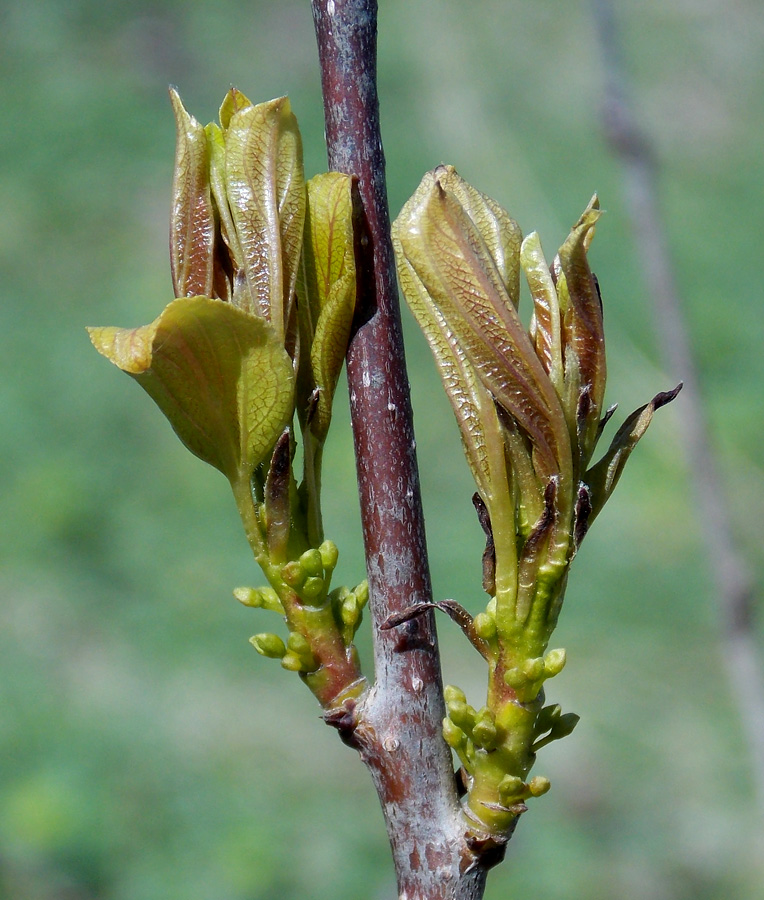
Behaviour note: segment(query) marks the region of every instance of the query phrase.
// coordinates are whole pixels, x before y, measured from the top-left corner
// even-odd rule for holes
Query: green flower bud
[[[306,638],[301,633],[292,631],[289,635],[287,642],[287,646],[289,650],[297,654],[305,654],[311,652],[310,646]]]
[[[321,553],[319,549],[311,549],[304,552],[300,557],[299,562],[305,573],[309,576],[322,576],[324,567]]]
[[[499,792],[502,802],[506,805],[518,799],[524,799],[526,786],[521,777],[507,774],[503,777],[498,786]]]
[[[455,724],[467,732],[471,732],[474,726],[476,715],[474,708],[462,701],[458,700],[447,704],[448,714]]]
[[[358,604],[357,598],[351,592],[342,603],[340,610],[340,614],[343,624],[352,628],[359,621],[361,611]]]
[[[447,685],[444,689],[444,698],[447,705],[453,702],[458,701],[466,703],[466,696],[462,690],[455,686],[451,685]]]
[[[298,672],[305,671],[303,665],[302,660],[296,655],[288,651],[281,660],[281,665],[285,670]]]
[[[523,664],[522,671],[526,678],[530,681],[536,681],[544,676],[544,659],[540,657],[526,660]]]
[[[300,589],[300,595],[307,600],[315,600],[321,595],[324,589],[325,585],[323,578],[317,577],[308,577]]]
[[[473,627],[477,636],[486,641],[489,641],[496,637],[497,630],[495,618],[485,611],[476,615],[473,621]]]
[[[528,786],[531,796],[536,797],[541,796],[549,791],[551,784],[548,778],[541,776],[535,776],[529,782]]]
[[[244,606],[255,608],[259,608],[263,606],[263,598],[259,589],[248,587],[236,587],[233,592],[234,597]]]
[[[466,735],[450,718],[446,717],[443,721],[443,737],[447,744],[455,750],[459,750],[463,745],[466,740]]]
[[[369,588],[367,580],[364,580],[355,587],[353,591],[361,608],[363,608],[368,603],[369,597]]]
[[[304,583],[307,574],[298,561],[292,560],[284,565],[281,571],[281,575],[285,583],[293,588],[298,589]]]
[[[318,549],[324,569],[328,572],[332,572],[337,564],[339,552],[337,546],[330,540],[325,540]]]
[[[254,647],[258,653],[269,658],[283,659],[286,653],[286,647],[282,639],[277,635],[270,633],[261,633],[250,638],[250,642]]]
[[[560,673],[566,664],[566,651],[562,648],[551,650],[544,658],[544,677],[549,678],[553,677]]]
[[[507,670],[504,675],[504,680],[507,685],[513,688],[518,689],[527,682],[527,677],[519,668],[514,667]]]
[[[497,730],[493,713],[487,707],[483,707],[479,712],[474,726],[472,730],[472,738],[475,744],[487,750],[493,749],[496,745],[497,741]]]

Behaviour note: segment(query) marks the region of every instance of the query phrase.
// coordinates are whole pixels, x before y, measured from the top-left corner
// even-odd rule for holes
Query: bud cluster
[[[551,263],[547,262],[536,232],[523,237],[519,226],[496,202],[473,188],[449,166],[441,166],[426,175],[392,227],[401,290],[430,345],[460,429],[465,454],[478,488],[473,501],[487,541],[483,559],[483,586],[491,600],[474,618],[453,600],[433,604],[453,617],[489,665],[487,704],[476,713],[459,689],[447,688],[444,737],[462,761],[468,786],[466,813],[494,836],[506,835],[528,796],[538,796],[549,788],[546,779],[524,782],[540,747],[571,732],[578,716],[561,714],[558,706],[543,707],[543,683],[563,670],[565,650],[546,650],[561,607],[569,569],[588,528],[613,490],[628,457],[658,407],[675,397],[677,390],[659,395],[627,419],[598,463],[590,465],[596,445],[614,409],[604,409],[606,371],[600,290],[588,263],[588,252],[601,211],[595,194]],[[530,328],[524,328],[518,313],[521,273],[525,275],[533,304]]]
[[[331,419],[332,400],[346,351],[355,304],[353,177],[329,172],[305,181],[299,127],[286,97],[255,105],[237,89],[228,91],[220,108],[219,122],[203,126],[186,111],[176,91],[171,91],[177,136],[171,220],[170,256],[175,298],[152,324],[136,329],[99,328],[89,330],[96,349],[137,380],[165,414],[181,439],[192,452],[221,471],[230,481],[249,543],[270,584],[266,589],[236,589],[240,602],[284,614],[290,633],[287,644],[272,635],[258,635],[252,642],[261,654],[282,659],[283,667],[311,676],[309,684],[324,707],[331,708],[336,698],[363,683],[351,638],[360,619],[362,590],[329,601],[329,581],[337,559],[336,546],[324,540],[320,502],[322,452]],[[301,482],[294,470],[297,425],[303,439]]]

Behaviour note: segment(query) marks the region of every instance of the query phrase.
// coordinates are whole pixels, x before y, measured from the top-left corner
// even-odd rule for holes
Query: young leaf
[[[601,214],[596,193],[560,249],[553,265],[563,317],[562,324],[567,388],[566,411],[568,421],[573,427],[573,433],[580,433],[579,453],[582,465],[587,463],[594,449],[598,426],[603,407],[606,378],[606,366],[602,308],[597,284],[588,264],[587,252],[594,234],[595,225]],[[577,422],[581,391],[587,390],[589,397],[586,422]]]
[[[159,406],[184,444],[196,455],[221,471],[232,483],[249,478],[255,466],[264,460],[293,414],[293,366],[281,343],[268,323],[224,302],[201,296],[174,300],[152,324],[135,329],[89,328],[90,337],[97,350],[138,382]]]
[[[309,347],[310,376],[304,373],[302,416],[307,412],[308,399],[318,388],[318,402],[310,417],[311,432],[318,441],[323,443],[329,427],[333,395],[347,348],[356,299],[356,275],[354,251],[352,177],[331,171],[313,178],[306,184],[307,196],[299,316],[302,339]]]
[[[523,241],[520,253],[520,260],[528,282],[534,305],[534,310],[530,331],[537,355],[548,374],[560,398],[563,396],[563,369],[560,309],[556,290],[549,266],[544,256],[539,236],[536,232],[532,232]]]
[[[520,227],[499,204],[473,187],[458,175],[453,166],[441,166],[436,170],[439,183],[443,189],[451,193],[476,226],[497,269],[514,306],[518,308],[520,288],[520,265],[519,256],[522,240],[522,235]]]
[[[180,297],[212,294],[215,226],[209,179],[209,156],[205,130],[198,121],[187,113],[176,91],[171,88],[170,96],[176,120],[177,138],[172,194],[170,254],[172,277],[175,296]]]
[[[658,393],[651,402],[632,413],[617,432],[608,450],[601,460],[586,472],[585,480],[591,491],[591,510],[588,516],[588,526],[594,520],[613,491],[621,475],[626,462],[632,451],[649,426],[655,410],[675,399],[682,387],[681,383],[671,391]]]
[[[440,184],[437,170],[425,177],[420,187],[404,208],[396,224],[401,252],[467,358],[485,387],[531,438],[537,455],[541,477],[545,480],[555,474],[560,474],[566,490],[570,491],[571,460],[568,433],[558,398],[521,323],[498,270],[477,227],[453,195]]]
[[[305,201],[301,140],[297,123],[286,97],[261,104],[245,106],[232,114],[225,130],[225,192],[242,254],[243,284],[235,286],[234,303],[246,311],[269,319],[283,345],[289,320],[303,236]]]

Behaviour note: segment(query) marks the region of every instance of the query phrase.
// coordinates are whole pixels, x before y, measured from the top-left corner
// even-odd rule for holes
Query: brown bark
[[[380,136],[376,84],[376,2],[372,0],[312,0],[321,67],[329,168],[357,176],[363,216],[359,246],[359,312],[347,358],[350,398],[374,639],[375,685],[357,707],[329,718],[357,750],[370,770],[381,801],[394,858],[400,898],[408,900],[478,900],[483,894],[489,856],[476,852],[457,798],[451,754],[441,736],[441,722],[445,715],[437,640],[431,610],[392,630],[379,628],[390,615],[432,599],[407,375],[405,365],[385,181],[384,155]]]

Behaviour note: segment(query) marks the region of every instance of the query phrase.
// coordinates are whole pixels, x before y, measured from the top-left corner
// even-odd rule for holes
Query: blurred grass
[[[246,640],[264,621],[230,598],[236,584],[258,582],[223,479],[186,453],[144,396],[89,348],[84,324],[143,324],[168,301],[167,210],[175,136],[165,86],[177,84],[190,111],[208,121],[231,82],[257,100],[289,92],[302,126],[309,175],[325,167],[318,72],[308,2],[120,3],[86,0],[7,0],[0,10],[0,64],[4,126],[0,140],[0,359],[0,498],[0,897],[10,900],[169,900],[390,897],[394,886],[378,804],[361,765],[320,722],[313,701],[294,679],[255,655]],[[659,415],[577,562],[558,636],[571,661],[552,696],[583,716],[574,736],[544,752],[537,771],[553,778],[554,792],[534,805],[510,845],[507,863],[491,875],[487,898],[664,900],[759,897],[762,878],[762,825],[751,802],[745,750],[719,660],[715,608],[671,409]],[[525,230],[538,229],[551,254],[596,188],[607,211],[592,252],[605,297],[611,372],[609,395],[626,413],[672,381],[658,363],[650,309],[630,242],[617,165],[609,157],[597,123],[601,75],[588,4],[387,0],[380,12],[380,88],[391,203],[394,215],[427,169],[444,160],[509,208]],[[662,4],[622,0],[618,7],[638,108],[661,153],[665,216],[738,529],[761,581],[763,325],[760,268],[764,171],[764,10],[754,1]],[[478,608],[481,537],[470,506],[471,485],[453,422],[424,343],[405,319],[435,590]],[[340,392],[327,475],[327,532],[342,548],[338,580],[355,583],[363,572],[348,421]],[[446,675],[480,701],[484,673],[446,622],[442,625]]]

